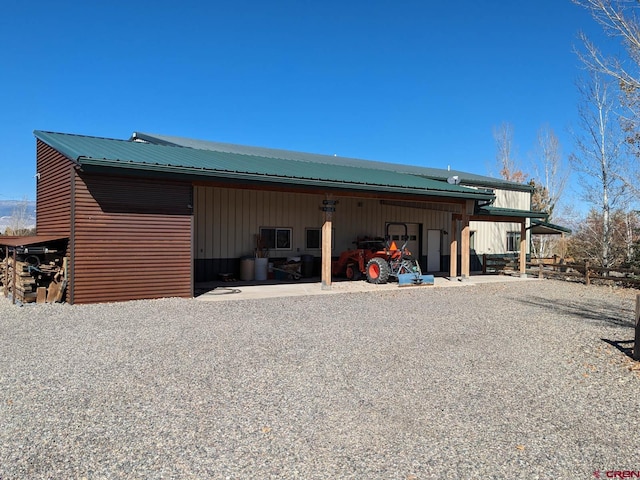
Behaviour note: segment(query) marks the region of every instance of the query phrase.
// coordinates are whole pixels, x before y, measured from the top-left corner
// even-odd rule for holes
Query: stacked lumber
[[[16,302],[25,303],[61,302],[66,284],[65,274],[66,268],[66,257],[62,262],[60,258],[44,263],[34,262],[34,256],[26,257],[20,255],[15,259],[9,256],[0,262],[0,284],[3,288],[3,292],[5,296],[11,295]]]

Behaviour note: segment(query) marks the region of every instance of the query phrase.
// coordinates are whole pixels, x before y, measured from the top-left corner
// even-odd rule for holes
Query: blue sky
[[[443,168],[452,168],[484,175],[496,175],[494,128],[504,122],[513,124],[518,155],[526,171],[539,127],[547,123],[559,136],[565,156],[573,149],[568,129],[575,123],[578,99],[574,83],[581,70],[573,50],[579,29],[601,41],[601,32],[587,13],[567,0],[409,1],[235,1],[231,2],[173,1],[104,2],[4,0],[0,9],[0,103],[0,200],[35,198],[35,140],[32,133],[36,129],[125,139],[136,131]]]

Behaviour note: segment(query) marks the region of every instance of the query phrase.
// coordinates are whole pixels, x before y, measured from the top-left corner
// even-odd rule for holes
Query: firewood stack
[[[13,295],[16,302],[25,303],[52,303],[62,301],[66,284],[65,272],[66,268],[66,258],[57,257],[45,263],[40,263],[39,257],[32,255],[28,256],[18,255],[15,261],[15,277],[14,273],[14,258],[9,256],[0,262],[0,285],[5,296]]]

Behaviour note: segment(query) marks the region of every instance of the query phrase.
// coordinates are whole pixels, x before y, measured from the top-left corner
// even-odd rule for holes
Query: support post
[[[520,243],[520,251],[519,264],[520,277],[526,277],[526,239],[527,233],[526,226],[526,222],[521,222]]]
[[[483,253],[482,256],[482,271],[483,275],[486,275],[487,271],[487,257],[486,253]]]
[[[461,278],[466,279],[470,277],[470,233],[469,216],[466,211],[462,214],[461,239]]]
[[[9,280],[8,275],[9,263],[9,259],[8,246],[5,246],[5,258],[6,266],[4,274],[4,279],[3,283],[4,287],[4,294],[5,298],[8,297],[8,291],[9,287],[8,282]]]
[[[539,273],[538,277],[541,279],[545,278],[544,277],[543,272],[543,264],[544,266],[542,259],[540,259],[539,262]]]
[[[588,287],[590,284],[590,272],[589,270],[590,266],[588,261],[586,261],[585,264],[585,282]]]
[[[450,278],[454,278],[457,277],[457,255],[458,251],[457,240],[457,220],[454,215],[452,218],[450,233]]]
[[[331,201],[327,195],[327,199],[323,201],[323,205],[322,209],[324,213],[324,221],[322,229],[322,254],[321,277],[321,288],[326,290],[331,289],[332,281],[331,274],[332,276],[332,259],[331,255],[332,235],[332,214],[335,210],[336,201],[332,200]]]
[[[14,245],[13,256],[13,268],[12,289],[12,304],[15,305],[16,301],[16,294],[17,272],[17,249]]]
[[[634,343],[633,356],[634,360],[640,361],[640,293],[636,297],[635,323],[635,334]]]

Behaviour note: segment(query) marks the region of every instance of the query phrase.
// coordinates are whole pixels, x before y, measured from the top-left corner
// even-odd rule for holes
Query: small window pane
[[[263,247],[271,249],[275,248],[275,229],[271,228],[261,228],[260,231],[260,239]]]
[[[281,249],[291,249],[291,231],[288,229],[278,229],[277,231],[276,248]]]
[[[507,232],[507,251],[510,252],[514,252],[519,251],[520,245],[520,232]]]

